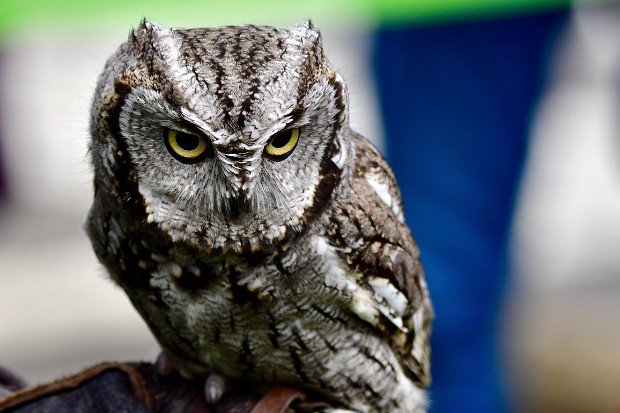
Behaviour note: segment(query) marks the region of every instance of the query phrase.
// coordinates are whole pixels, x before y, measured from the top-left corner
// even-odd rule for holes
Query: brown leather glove
[[[34,387],[24,387],[24,383],[9,372],[0,368],[0,412],[32,413],[108,413],[130,412],[135,413],[265,413],[308,412],[327,407],[326,403],[319,401],[306,401],[307,397],[306,393],[300,390],[285,386],[276,387],[263,396],[249,386],[241,386],[237,389],[233,388],[217,405],[211,406],[206,403],[204,392],[204,380],[185,380],[175,373],[165,376],[158,375],[153,365],[146,363],[102,363],[74,375]]]

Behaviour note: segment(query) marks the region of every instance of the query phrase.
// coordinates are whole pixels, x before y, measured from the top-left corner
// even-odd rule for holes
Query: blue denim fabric
[[[556,38],[567,19],[567,9],[543,14],[420,27],[382,28],[377,33],[373,60],[385,127],[387,155],[401,188],[408,222],[420,246],[428,283],[436,312],[432,338],[432,363],[431,412],[499,412],[508,410],[498,362],[496,336],[501,294],[506,277],[506,243],[516,189],[524,159],[530,120],[545,81],[548,61]]]

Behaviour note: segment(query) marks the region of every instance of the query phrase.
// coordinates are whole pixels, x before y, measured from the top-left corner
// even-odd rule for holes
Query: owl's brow
[[[181,119],[174,122],[174,123],[178,124],[180,128],[188,133],[195,135],[202,136],[211,139],[213,138],[211,136],[207,134],[194,124],[191,122],[184,119]]]
[[[299,105],[297,105],[292,111],[287,114],[288,118],[289,116],[290,118],[286,123],[287,126],[291,124],[298,123],[301,118],[304,112],[303,108]]]

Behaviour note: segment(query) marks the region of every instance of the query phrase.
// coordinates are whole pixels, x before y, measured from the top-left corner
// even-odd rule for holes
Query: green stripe
[[[421,23],[466,20],[477,18],[487,18],[544,11],[556,9],[570,5],[571,0],[451,0],[429,1],[393,0],[371,2],[373,12],[379,21],[386,23]]]
[[[311,18],[319,24],[371,24],[375,22],[402,23],[465,19],[536,11],[566,6],[570,0],[274,0],[137,0],[0,0],[0,32],[36,26],[67,27],[71,29],[92,28],[129,28],[138,24],[143,16],[170,26],[190,27],[248,23],[282,25],[288,25],[298,20]]]

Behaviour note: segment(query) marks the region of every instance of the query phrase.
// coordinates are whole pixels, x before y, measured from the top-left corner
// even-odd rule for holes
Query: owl
[[[168,357],[178,369],[206,375],[207,397],[215,401],[224,389],[221,379],[297,385],[332,401],[335,408],[364,413],[409,413],[426,411],[429,376],[429,336],[433,312],[417,246],[404,219],[399,190],[389,166],[373,146],[349,127],[348,96],[344,81],[324,57],[320,32],[307,20],[286,30],[252,25],[182,30],[144,20],[107,62],[97,84],[91,111],[90,148],[94,173],[94,201],[85,226],[96,255],[139,312]]]

